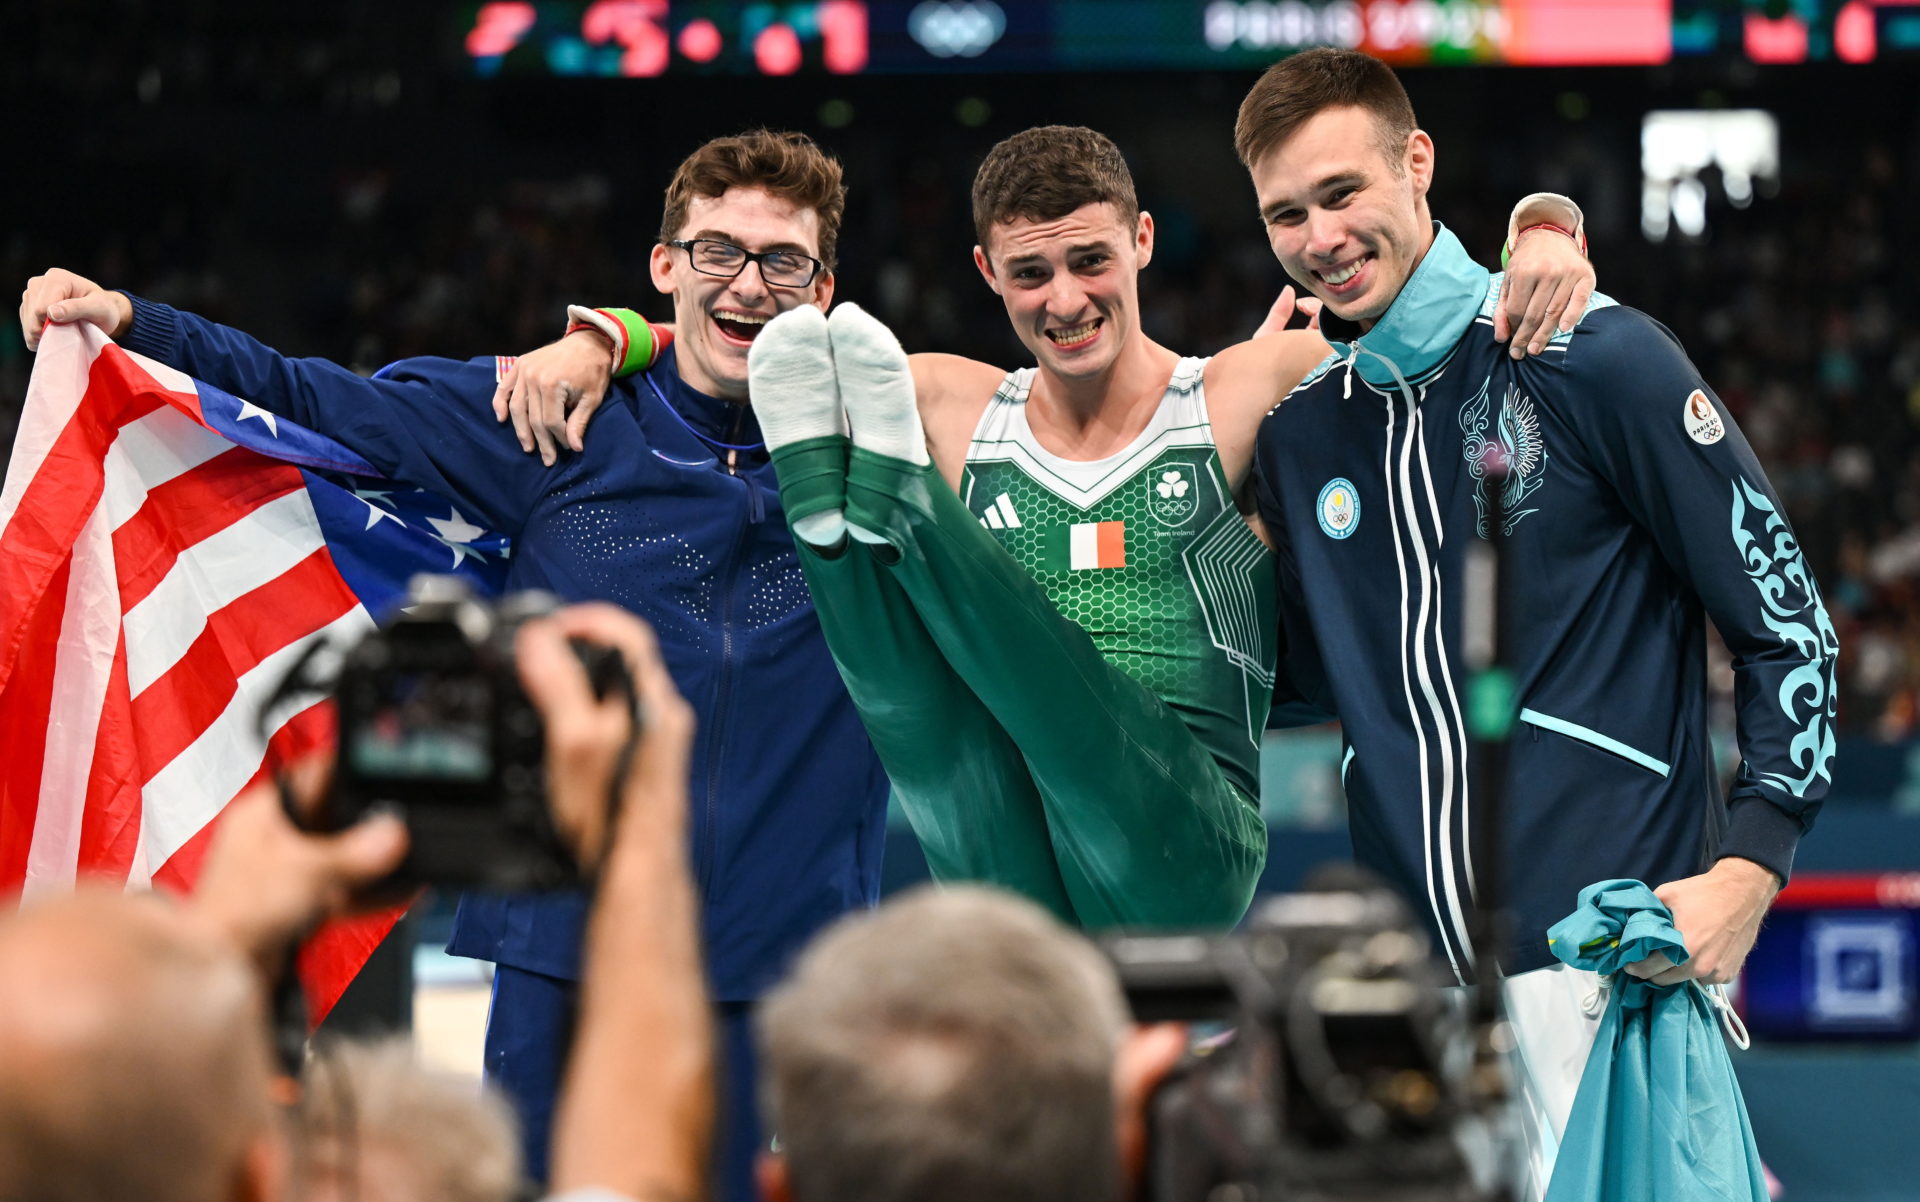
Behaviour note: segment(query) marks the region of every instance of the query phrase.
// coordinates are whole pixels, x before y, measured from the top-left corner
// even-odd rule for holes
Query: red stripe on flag
[[[1107,521],[1098,523],[1096,527],[1097,553],[1097,566],[1101,568],[1116,568],[1126,566],[1125,541],[1124,537],[1125,525],[1124,521]]]
[[[270,655],[335,620],[359,602],[342,580],[327,548],[320,548],[284,573],[215,611],[187,651],[133,701],[134,733],[150,775],[170,762],[221,716],[236,693],[238,679]]]
[[[23,649],[0,691],[0,894],[11,896],[23,886],[39,800],[60,630],[62,626],[71,560],[58,564],[42,589],[49,601],[25,611],[14,630]]]
[[[406,910],[405,905],[367,915],[326,923],[301,949],[296,964],[307,999],[310,1022],[316,1025],[324,1019],[368,957]],[[273,767],[294,762],[334,745],[337,737],[336,712],[331,702],[320,702],[299,712],[270,737],[264,763],[245,786],[250,789],[269,779]],[[191,892],[220,821],[217,815],[183,845],[152,877],[156,885],[180,893]]]
[[[171,390],[127,352],[114,343],[109,342],[102,348],[95,365],[104,364],[108,379],[115,381],[130,394],[146,396],[179,410],[203,426],[208,426],[197,392]]]
[[[163,403],[150,378],[141,373],[150,392],[128,396],[120,376],[104,351],[93,363],[86,392],[73,417],[58,436],[21,497],[20,503],[0,540],[0,688],[7,688],[27,631],[27,616],[47,597],[49,580],[64,564],[104,490],[104,457],[123,425],[156,410]],[[55,595],[63,608],[64,588]]]
[[[298,469],[239,446],[151,489],[140,509],[112,533],[123,614],[142,601],[165,576],[183,550],[231,525],[256,507],[302,488],[305,480]]]
[[[300,760],[319,751],[332,749],[337,735],[336,712],[331,701],[322,701],[298,712],[269,737],[263,763],[249,779],[241,792],[268,779],[277,767]],[[219,819],[217,815],[176,850],[153,874],[154,885],[179,893],[189,893],[197,877]]]
[[[310,1027],[317,1027],[328,1015],[347,987],[408,907],[403,905],[366,915],[328,921],[303,945],[295,963],[306,995]]]
[[[124,628],[119,633],[99,718],[83,811],[77,860],[80,876],[126,881],[139,843],[142,812],[142,786],[146,776],[136,750],[134,721],[129,701]]]

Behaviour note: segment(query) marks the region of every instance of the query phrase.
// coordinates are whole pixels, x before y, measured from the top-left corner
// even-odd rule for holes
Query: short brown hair
[[[660,239],[664,242],[678,236],[685,224],[691,199],[698,197],[717,198],[732,188],[758,188],[818,215],[821,260],[828,271],[835,269],[838,233],[844,212],[846,189],[840,164],[803,133],[756,129],[738,135],[713,139],[698,148],[681,163],[667,189]]]
[[[1273,65],[1258,80],[1240,106],[1235,128],[1235,147],[1240,160],[1248,168],[1283,143],[1314,116],[1328,108],[1361,107],[1373,114],[1382,152],[1397,174],[1403,169],[1403,149],[1416,124],[1413,108],[1403,86],[1390,68],[1374,57],[1355,51],[1319,47],[1293,55]]]
[[[803,1202],[1108,1202],[1120,1195],[1112,1083],[1127,1013],[1115,971],[1092,944],[1026,900],[987,888],[913,890],[869,914],[846,917],[815,941],[757,1015],[767,1110],[785,1152],[793,1196]]]
[[[993,225],[1021,217],[1036,221],[1056,220],[1089,203],[1112,203],[1129,225],[1140,213],[1132,176],[1117,146],[1104,135],[1086,127],[1053,125],[1032,128],[1007,138],[992,148],[976,173],[972,191],[973,218],[979,243],[985,248]]]

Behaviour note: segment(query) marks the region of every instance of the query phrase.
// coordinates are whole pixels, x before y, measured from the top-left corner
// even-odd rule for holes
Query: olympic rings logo
[[[928,0],[914,7],[908,18],[908,30],[913,39],[931,54],[938,58],[977,57],[996,43],[1005,32],[1006,18],[1000,6],[990,0],[965,0],[961,2],[935,2]]]

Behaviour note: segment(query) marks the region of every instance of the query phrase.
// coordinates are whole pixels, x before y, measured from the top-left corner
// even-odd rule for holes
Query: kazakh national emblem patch
[[[1509,536],[1520,520],[1536,510],[1524,507],[1527,500],[1541,487],[1548,458],[1534,404],[1515,387],[1508,386],[1496,419],[1491,413],[1490,378],[1476,397],[1461,409],[1459,420],[1465,436],[1463,455],[1475,484],[1474,497],[1478,536],[1488,538],[1489,472],[1506,476],[1502,495],[1506,517],[1501,534]]]
[[[1337,540],[1342,540],[1352,535],[1357,528],[1361,512],[1360,501],[1353,483],[1344,477],[1336,477],[1328,482],[1320,492],[1317,503],[1319,524],[1324,533]]]

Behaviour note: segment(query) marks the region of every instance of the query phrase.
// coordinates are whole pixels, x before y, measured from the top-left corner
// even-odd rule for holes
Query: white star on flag
[[[465,545],[487,532],[484,529],[469,522],[451,506],[449,519],[429,518],[427,522],[435,528],[439,540],[454,552],[453,567],[458,567],[468,555],[484,561],[484,557],[480,552]]]
[[[404,521],[395,514],[374,504],[376,500],[385,502],[391,495],[391,491],[375,490],[355,490],[355,496],[368,506],[369,512],[365,529],[370,530],[382,520],[390,520],[405,527]]]
[[[242,398],[236,422],[250,418],[260,418],[273,436],[277,438],[277,419],[274,414]]]

